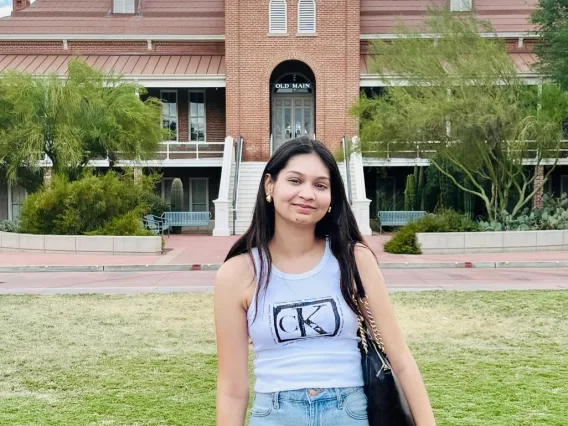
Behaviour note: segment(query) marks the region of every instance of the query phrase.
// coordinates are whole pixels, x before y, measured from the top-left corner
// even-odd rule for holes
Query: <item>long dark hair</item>
[[[274,235],[275,227],[275,216],[274,203],[266,202],[264,184],[267,173],[275,182],[281,170],[285,168],[290,159],[296,155],[316,153],[329,170],[331,195],[331,212],[327,214],[316,224],[315,231],[316,238],[329,238],[331,250],[338,261],[340,269],[340,281],[341,291],[346,302],[354,312],[358,312],[357,308],[352,299],[353,287],[354,248],[356,244],[366,245],[360,232],[346,196],[344,184],[336,161],[330,150],[322,143],[307,137],[301,137],[284,143],[271,157],[264,170],[259,187],[251,225],[248,229],[234,244],[227,254],[225,261],[241,254],[247,253],[250,257],[254,268],[255,278],[258,282],[256,290],[256,313],[258,309],[259,292],[267,287],[272,267],[272,259],[268,246]],[[252,249],[257,247],[260,263],[260,270],[258,272],[252,256]]]

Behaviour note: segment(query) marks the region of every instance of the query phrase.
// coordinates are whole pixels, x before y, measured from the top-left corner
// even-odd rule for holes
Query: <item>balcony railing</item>
[[[224,142],[184,142],[168,141],[160,143],[160,148],[156,155],[156,159],[164,161],[171,160],[202,159],[222,158],[225,144]]]
[[[405,149],[396,149],[397,142],[389,143],[382,143],[379,150],[379,143],[366,143],[366,149],[361,152],[363,156],[369,158],[375,158],[382,159],[387,161],[395,159],[414,159],[427,160],[436,153],[436,149],[428,149],[428,145],[441,143],[437,141],[429,141],[427,142],[421,142],[414,144],[415,148],[411,149],[410,144],[405,144]],[[523,162],[530,164],[531,161],[536,161],[538,150],[529,147],[524,150],[523,157]],[[558,152],[558,159],[568,159],[568,140],[561,140]],[[546,159],[546,154],[541,156]],[[516,150],[513,146],[511,150]],[[531,140],[526,142],[530,144]]]

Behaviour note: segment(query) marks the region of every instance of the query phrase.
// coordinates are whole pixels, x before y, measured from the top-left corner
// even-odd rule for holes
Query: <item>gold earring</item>
[[[330,213],[332,209],[331,206],[330,206],[328,210],[328,213]]]
[[[266,200],[269,204],[271,202],[272,198],[270,194],[267,194],[266,196]]]

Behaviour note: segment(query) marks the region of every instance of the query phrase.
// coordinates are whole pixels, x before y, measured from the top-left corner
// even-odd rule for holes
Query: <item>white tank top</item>
[[[338,261],[333,254],[327,241],[323,257],[317,266],[309,272],[298,274],[289,274],[279,271],[273,264],[266,291],[261,290],[258,302],[259,312],[255,319],[256,294],[247,312],[248,327],[255,354],[254,371],[256,378],[255,391],[263,393],[308,388],[323,388],[363,386],[361,356],[358,346],[359,338],[357,334],[358,325],[356,316],[346,303],[340,289],[340,273]],[[258,274],[260,270],[258,250],[252,252]]]

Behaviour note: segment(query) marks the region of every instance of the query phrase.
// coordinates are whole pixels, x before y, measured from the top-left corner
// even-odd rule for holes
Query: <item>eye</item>
[[[327,185],[321,183],[317,183],[319,184],[316,184],[316,186],[318,189],[322,189],[323,190],[327,189]]]
[[[301,183],[299,179],[295,178],[292,178],[288,180],[290,182],[294,184],[299,184]]]

